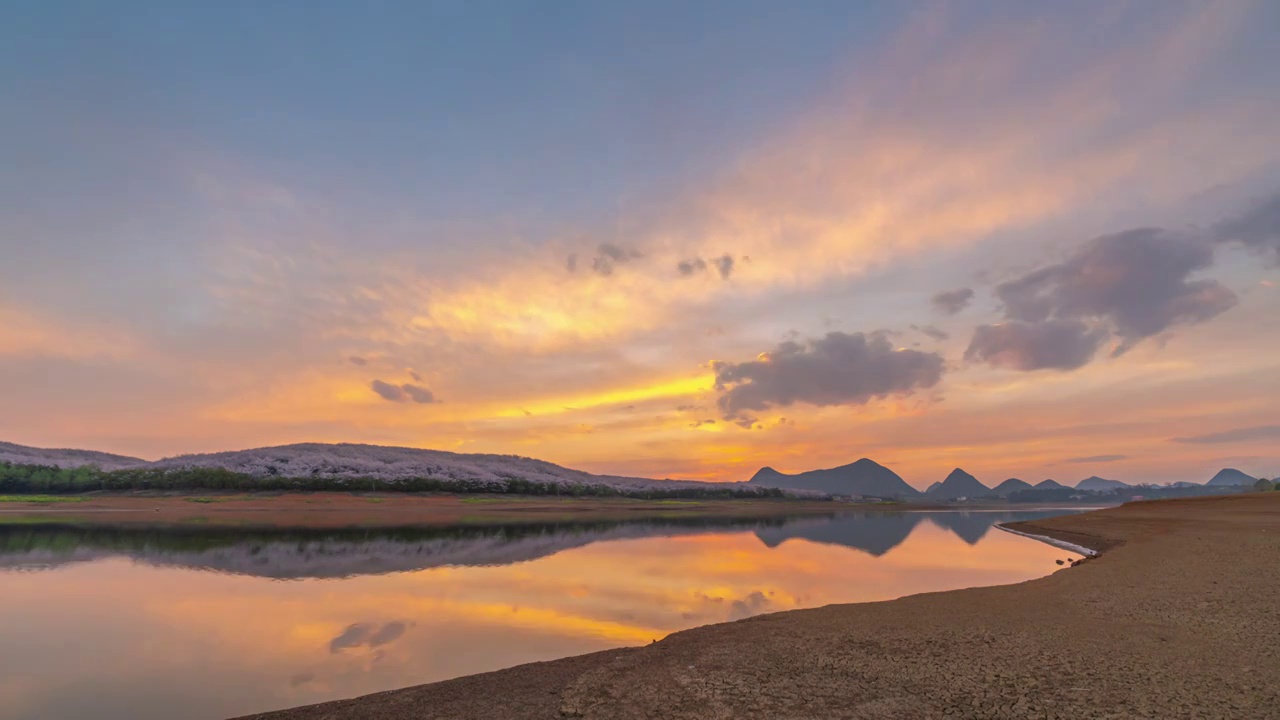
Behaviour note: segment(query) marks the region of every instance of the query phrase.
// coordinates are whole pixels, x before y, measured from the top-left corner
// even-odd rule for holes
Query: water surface
[[[0,718],[218,718],[340,698],[604,649],[648,643],[677,630],[764,613],[838,603],[889,599],[915,593],[1022,581],[1047,574],[1070,553],[992,528],[994,523],[1065,513],[1055,512],[887,512],[775,521],[712,519],[654,522],[341,530],[148,529],[11,523],[0,526]]]

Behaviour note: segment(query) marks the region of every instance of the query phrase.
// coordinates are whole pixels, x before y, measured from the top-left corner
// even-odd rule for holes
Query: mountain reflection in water
[[[0,709],[0,718],[169,718],[213,719],[367,693],[615,647],[645,644],[678,630],[760,614],[839,603],[883,600],[917,593],[1028,580],[1056,570],[1053,560],[1070,554],[1026,538],[990,530],[995,523],[1063,512],[873,512],[775,520],[708,518],[616,522],[319,530],[0,523]]]
[[[149,565],[221,572],[277,579],[340,578],[452,566],[493,566],[529,561],[562,551],[604,541],[693,535],[731,531],[750,531],[771,549],[792,538],[853,548],[878,557],[904,542],[921,521],[949,530],[969,545],[975,545],[996,523],[1062,514],[1062,510],[1031,512],[858,512],[819,517],[758,519],[696,518],[663,521],[562,523],[483,526],[452,526],[361,529],[267,529],[144,527],[49,525],[0,526],[0,570],[39,570],[121,556]]]

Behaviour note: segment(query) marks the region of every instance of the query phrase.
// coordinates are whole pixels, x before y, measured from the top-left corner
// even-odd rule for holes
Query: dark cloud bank
[[[759,359],[740,363],[715,362],[716,389],[721,392],[718,405],[725,418],[749,427],[754,421],[750,412],[802,403],[822,406],[867,403],[870,399],[932,387],[940,381],[945,366],[939,354],[908,350],[896,350],[882,332],[873,334],[832,332],[823,337],[802,343],[791,341],[781,343]]]

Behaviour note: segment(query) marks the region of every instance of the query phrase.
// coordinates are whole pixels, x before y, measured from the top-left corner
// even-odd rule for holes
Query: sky
[[[1134,482],[1203,481],[1224,465],[1269,478],[1280,473],[1280,44],[1280,4],[1265,2],[896,3],[646,2],[117,3],[15,1],[0,32],[0,408],[0,439],[33,446],[90,448],[148,458],[307,441],[360,442],[537,457],[595,473],[743,481],[765,464],[787,473],[874,458],[922,489],[959,465],[983,480],[1106,477]]]

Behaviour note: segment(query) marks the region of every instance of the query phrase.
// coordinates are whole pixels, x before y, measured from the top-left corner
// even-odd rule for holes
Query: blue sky
[[[1271,425],[1277,293],[1266,201],[1280,193],[1278,6],[1271,3],[528,3],[18,3],[0,33],[0,312],[0,400],[28,410],[0,423],[0,437],[30,444],[92,447],[147,456],[307,440],[348,440],[531,455],[603,472],[720,479],[747,477],[761,463],[792,470],[874,456],[922,488],[959,464],[982,477],[1089,471],[1137,480],[1191,479],[1224,462],[1258,474],[1280,473],[1280,459],[1266,440],[1177,443],[1170,439]],[[1095,240],[1137,227],[1159,227],[1150,264],[1125,261],[1137,240]],[[1103,302],[1081,302],[1079,279],[1101,267],[1122,280]],[[390,402],[373,387],[423,386],[441,403]],[[952,315],[929,303],[938,292],[969,288],[974,299]],[[1249,213],[1262,234],[1221,238],[1212,227]],[[1025,285],[1042,297],[1035,309],[1009,293]],[[1124,455],[1095,469],[1065,459]]]

